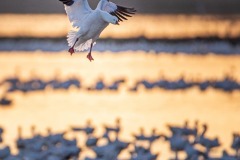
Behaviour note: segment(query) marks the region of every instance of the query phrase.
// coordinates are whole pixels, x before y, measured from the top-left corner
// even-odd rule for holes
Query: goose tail
[[[92,39],[90,39],[86,41],[82,41],[78,34],[78,32],[76,31],[71,30],[68,34],[67,37],[67,41],[69,46],[72,47],[76,41],[75,47],[74,45],[74,49],[77,51],[81,51],[88,50],[90,48],[92,41]],[[94,41],[93,45],[97,44]],[[80,39],[76,42],[77,38],[78,38]]]

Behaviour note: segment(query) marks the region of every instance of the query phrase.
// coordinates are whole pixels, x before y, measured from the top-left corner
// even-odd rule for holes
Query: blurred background
[[[133,7],[137,10],[137,14],[117,26],[109,25],[103,32],[93,49],[94,62],[91,62],[86,58],[88,51],[76,53],[72,56],[67,52],[69,48],[66,41],[66,35],[72,27],[65,13],[63,4],[57,0],[12,0],[6,1],[0,0],[0,159],[61,159],[84,159],[98,157],[104,160],[127,159],[137,158],[141,160],[156,159],[206,159],[224,157],[236,158],[237,152],[240,147],[240,116],[240,0],[153,0],[149,1],[137,0],[114,0],[118,5]],[[87,120],[91,120],[92,125],[87,128],[94,128],[95,133],[88,133],[84,127]],[[91,146],[86,147],[85,140],[97,138],[98,142]],[[94,9],[99,1],[89,0],[90,6]],[[96,151],[99,146],[106,146],[101,150],[102,156]],[[118,141],[129,142],[121,146]],[[198,151],[190,154],[190,149]],[[209,127],[205,135],[205,129]],[[181,153],[176,157],[177,152]],[[64,155],[59,153],[69,153]]]

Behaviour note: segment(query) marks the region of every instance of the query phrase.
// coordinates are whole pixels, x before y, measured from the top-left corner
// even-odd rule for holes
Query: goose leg
[[[92,49],[93,45],[93,43],[91,43],[90,50],[90,51],[87,56],[87,57],[90,61],[90,63],[93,59],[94,60],[91,54]]]
[[[74,53],[74,47],[76,43],[79,39],[77,38],[74,44],[68,51],[71,55]]]

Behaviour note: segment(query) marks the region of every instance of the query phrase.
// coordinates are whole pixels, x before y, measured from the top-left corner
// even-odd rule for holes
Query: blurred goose
[[[96,147],[91,148],[94,152],[96,154],[96,158],[102,158],[104,160],[108,160],[110,159],[106,157],[111,157],[111,159],[116,159],[116,158],[118,154],[116,150],[116,145],[112,144],[105,144],[107,145],[98,146],[94,146]]]
[[[118,118],[116,120],[116,126],[111,127],[111,126],[104,125],[104,126],[106,133],[114,132],[116,135],[116,137],[117,139],[121,130],[121,120],[122,119]]]
[[[173,134],[179,133],[180,134],[186,136],[192,135],[196,136],[198,131],[198,121],[195,122],[195,128],[190,128],[188,125],[188,121],[185,121],[185,123],[183,127],[175,126],[167,125],[167,126]]]
[[[0,133],[1,135],[4,131],[4,130],[1,126],[0,128]]]
[[[153,130],[152,128],[152,132],[151,136],[147,137],[147,140],[151,143],[152,143],[160,138],[162,136],[159,134],[157,134],[155,127]]]
[[[133,135],[135,139],[135,140],[140,141],[145,141],[149,142],[149,148],[151,148],[153,142],[159,139],[162,135],[157,134],[155,127],[153,130],[152,128],[152,134],[150,136],[146,136],[144,132],[144,128],[140,128],[140,133],[139,135],[133,134]]]
[[[100,138],[95,137],[91,136],[93,137],[88,137],[88,138],[85,144],[87,147],[91,147],[96,146],[99,139]]]
[[[99,158],[103,158],[105,160],[115,160],[122,151],[122,150],[126,149],[129,145],[131,143],[124,142],[117,139],[116,140],[107,144],[100,146],[96,146],[91,149],[95,152],[95,153],[98,159]]]
[[[175,152],[175,160],[176,160],[180,159],[178,157],[178,153],[179,151],[183,151],[184,150],[186,146],[189,142],[187,138],[182,136],[180,133],[176,133],[178,134],[175,134],[170,137],[168,137],[164,135],[162,135],[165,139],[165,141],[169,141],[170,143],[170,149]]]
[[[195,127],[193,128],[188,127],[188,121],[186,121],[185,126],[182,131],[182,134],[186,136],[193,135],[193,136],[197,136],[198,128],[198,121],[195,121]]]
[[[0,127],[0,143],[4,142],[3,141],[2,135],[4,131],[4,129]]]
[[[206,138],[205,135],[206,132],[208,127],[207,126],[205,123],[203,126],[203,130],[202,134],[198,137],[197,136],[195,142],[200,144],[206,148],[206,153],[208,154],[211,149],[217,147],[221,146],[220,145],[218,138],[212,139]]]
[[[156,160],[159,154],[153,154],[150,152],[149,152],[145,154],[136,154],[133,152],[129,153],[131,154],[131,160]]]
[[[133,134],[133,136],[134,136],[136,140],[140,141],[144,141],[149,139],[148,138],[145,134],[144,128],[140,128],[140,134],[139,135]]]
[[[0,150],[0,159],[3,159],[9,156],[10,156],[11,152],[10,154],[10,148],[9,147],[5,147],[1,149]]]
[[[0,98],[0,106],[10,106],[12,104],[12,100],[8,99],[5,95],[4,97]]]
[[[222,154],[221,160],[237,160],[239,159],[235,156],[231,155],[225,150],[224,151],[223,149]]]
[[[237,156],[239,159],[240,155],[239,157],[240,145],[240,135],[236,133],[233,134],[233,139],[232,143],[231,148],[235,150],[236,154],[236,158]]]
[[[155,160],[158,156],[158,154],[152,154],[150,148],[146,148],[142,146],[138,146],[134,141],[133,145],[134,143],[134,151],[132,151],[130,152],[131,156],[131,160]]]
[[[64,142],[64,135],[67,133],[65,132],[61,133],[53,134],[49,134],[46,138],[46,139],[49,144],[51,144],[55,145],[62,142],[63,140]]]
[[[138,146],[134,141],[133,145],[134,143],[134,151],[130,154],[146,154],[150,152],[151,152],[149,148],[146,148],[142,146]]]
[[[119,24],[119,21],[127,20],[126,16],[127,17],[131,17],[131,14],[135,14],[136,10],[132,8],[128,8],[121,6],[114,4],[116,3],[109,2],[109,0],[100,0],[95,10],[92,10],[89,5],[87,0],[58,0],[64,3],[66,12],[69,18],[69,19],[73,26],[79,29],[78,31],[70,31],[67,37],[68,45],[72,48],[68,49],[71,55],[76,51],[74,50],[81,51],[86,50],[90,48],[90,50],[87,57],[90,61],[94,60],[91,54],[91,51],[93,46],[103,30],[109,25],[109,23],[117,25]]]
[[[93,133],[95,129],[92,125],[92,124],[91,120],[88,120],[85,127],[71,127],[71,130],[76,132],[81,131],[79,132],[83,132],[87,135],[90,136],[92,133],[93,135]]]
[[[186,153],[187,157],[186,160],[190,160],[199,159],[200,155],[201,156],[205,158],[207,158],[205,154],[196,148],[194,147],[195,143],[187,143],[184,149]]]

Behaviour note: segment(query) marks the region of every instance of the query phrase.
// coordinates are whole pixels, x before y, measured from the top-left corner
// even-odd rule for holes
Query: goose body
[[[91,51],[93,46],[103,30],[109,25],[109,23],[117,25],[119,24],[119,21],[127,20],[126,16],[129,17],[136,12],[133,8],[128,8],[116,5],[115,3],[109,2],[109,0],[100,0],[96,9],[92,10],[89,5],[87,0],[58,0],[64,3],[65,9],[69,19],[72,24],[72,26],[78,29],[77,31],[69,31],[67,38],[68,44],[70,47],[69,51],[71,55],[76,51],[82,51],[86,50],[90,48],[89,55],[88,53],[87,57],[90,61],[94,60],[91,54]]]

